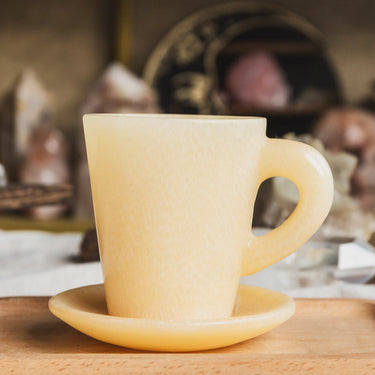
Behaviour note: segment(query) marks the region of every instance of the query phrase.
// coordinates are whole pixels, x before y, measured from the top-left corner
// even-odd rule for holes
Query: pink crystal
[[[275,108],[285,106],[289,101],[291,91],[284,74],[276,59],[270,54],[263,52],[259,52],[240,56],[230,67],[227,73],[225,84],[232,101],[251,107],[258,107]]]

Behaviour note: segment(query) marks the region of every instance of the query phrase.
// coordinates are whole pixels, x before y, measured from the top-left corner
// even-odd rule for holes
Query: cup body
[[[226,116],[152,115],[136,115],[132,114],[116,115],[84,115],[84,127],[95,215],[108,310],[111,315],[162,320],[211,319],[228,318],[232,313],[240,277],[244,250],[249,240],[254,202],[258,186],[259,160],[265,140],[266,120],[262,118],[242,118]]]

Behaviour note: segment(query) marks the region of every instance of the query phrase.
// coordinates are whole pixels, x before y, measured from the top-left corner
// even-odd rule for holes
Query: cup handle
[[[333,200],[333,180],[330,168],[322,155],[312,147],[302,143],[293,141],[266,138],[266,143],[261,153],[260,166],[259,185],[265,180],[272,177],[281,176],[289,179],[295,183],[299,191],[299,201],[294,211],[281,225],[263,236],[258,237],[251,233],[248,246],[245,250],[242,266],[242,276],[255,273],[273,264],[291,254],[304,244],[318,229],[328,214]]]

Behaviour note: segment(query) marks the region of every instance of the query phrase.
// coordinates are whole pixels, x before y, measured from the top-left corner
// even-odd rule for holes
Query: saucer
[[[227,346],[247,340],[269,331],[284,322],[293,315],[295,307],[292,298],[281,293],[262,288],[240,284],[235,307],[231,317],[225,319],[180,321],[162,321],[110,316],[107,312],[105,299],[104,286],[101,284],[72,289],[56,295],[49,300],[49,308],[52,313],[66,323],[85,334],[99,340],[112,344],[140,350],[176,352],[206,350]]]

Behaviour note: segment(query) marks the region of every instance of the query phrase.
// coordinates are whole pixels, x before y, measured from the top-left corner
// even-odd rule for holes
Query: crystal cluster
[[[361,207],[360,201],[351,195],[351,179],[355,170],[358,160],[356,156],[342,151],[336,152],[326,149],[321,141],[308,134],[297,136],[292,133],[288,133],[284,138],[298,141],[306,143],[314,147],[325,157],[331,168],[333,175],[335,187],[333,204],[330,212],[326,220],[319,231],[319,235],[326,239],[333,238],[346,238],[350,237],[368,240],[375,229],[375,216],[369,211]],[[292,182],[281,177],[273,178],[270,196],[263,199],[267,202],[263,215],[263,221],[267,226],[275,227],[281,224],[290,214],[297,204],[299,196],[297,188]]]

